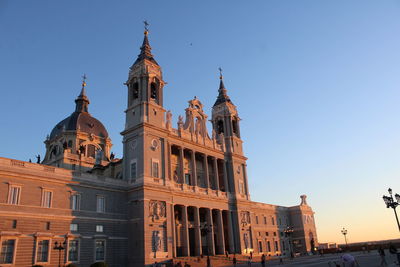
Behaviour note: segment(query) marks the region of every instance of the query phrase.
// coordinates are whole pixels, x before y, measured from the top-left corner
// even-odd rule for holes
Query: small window
[[[96,232],[98,232],[102,233],[104,229],[103,230],[103,225],[96,225]]]
[[[265,235],[268,236],[269,236],[269,232],[265,232]]]
[[[80,210],[80,205],[81,195],[79,194],[75,194],[71,195],[71,209],[74,210]]]
[[[96,240],[95,243],[95,260],[98,261],[104,261],[105,259],[105,240]]]
[[[20,186],[16,186],[12,185],[9,187],[8,204],[17,205],[20,203],[20,198],[21,188]]]
[[[268,218],[264,217],[264,224],[267,224],[267,219]]]
[[[39,240],[37,244],[37,256],[36,261],[37,263],[41,263],[48,262],[49,258],[49,240]]]
[[[14,260],[14,253],[16,241],[15,239],[5,239],[7,240],[3,240],[1,244],[0,257],[0,264],[13,264]]]
[[[78,230],[78,224],[74,223],[72,224],[70,224],[70,231],[73,232],[77,232]]]
[[[258,236],[261,236],[261,232],[258,232]]]
[[[98,194],[97,199],[97,207],[96,211],[102,213],[106,212],[105,211],[105,197],[103,196],[99,196]]]
[[[262,243],[262,241],[259,241],[258,244],[258,248],[259,252],[263,252]]]
[[[12,220],[12,228],[15,229],[17,228],[17,220]]]
[[[267,244],[268,252],[271,252],[271,248],[270,241],[267,241]]]
[[[87,147],[87,157],[95,158],[96,152],[96,147],[93,145],[89,144]]]
[[[156,160],[152,160],[152,176],[156,178],[159,178],[159,162]]]
[[[273,232],[273,235],[276,236],[277,235],[276,232]]]
[[[273,216],[271,219],[272,223],[272,225],[275,225],[275,220]]]
[[[139,96],[139,86],[137,82],[133,84],[133,95],[132,95],[134,100],[138,98]]]
[[[79,240],[70,240],[68,243],[68,261],[73,262],[78,262],[79,260]]]
[[[131,163],[130,173],[131,179],[136,179],[137,177],[137,163],[138,162],[134,161],[132,162]]]
[[[257,224],[259,224],[258,216],[255,217],[256,223]]]
[[[45,224],[45,228],[46,230],[50,230],[51,226],[51,223],[50,222],[46,222]]]
[[[224,125],[223,120],[218,120],[217,125],[217,134],[225,133],[224,132]]]
[[[41,206],[47,208],[51,208],[52,202],[52,191],[47,190],[43,190],[42,193],[42,202]]]
[[[186,173],[185,176],[185,183],[189,185],[190,185],[190,177],[191,177],[189,173]]]

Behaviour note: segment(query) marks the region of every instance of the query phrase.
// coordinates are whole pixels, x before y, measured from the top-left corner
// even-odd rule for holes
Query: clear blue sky
[[[217,96],[218,82],[218,67],[223,67],[227,91],[239,112],[245,152],[248,157],[248,176],[253,200],[288,206],[300,203],[299,195],[307,193],[309,203],[316,213],[319,240],[344,242],[339,230],[346,226],[350,242],[399,237],[392,211],[385,208],[381,197],[390,186],[400,194],[400,119],[400,1],[316,1],[98,1],[14,1],[0,0],[0,126],[0,156],[26,160],[38,153],[44,155],[44,139],[54,126],[74,110],[74,100],[79,93],[82,73],[88,76],[87,92],[91,102],[89,112],[105,124],[113,141],[116,154],[122,156],[121,137],[119,133],[123,128],[127,93],[123,82],[127,80],[128,69],[138,55],[143,36],[143,19],[150,22],[150,40],[155,57],[163,69],[164,79],[168,84],[165,89],[165,107],[173,112],[175,121],[179,114],[183,115],[189,99],[196,95],[204,104],[208,114]]]

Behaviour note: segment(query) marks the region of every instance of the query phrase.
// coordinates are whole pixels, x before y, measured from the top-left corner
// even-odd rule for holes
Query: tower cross
[[[87,77],[85,73],[82,77],[82,87],[83,89],[86,85],[86,81]]]
[[[147,20],[145,20],[144,22],[143,20],[145,31],[148,31],[149,22],[148,24]]]
[[[221,80],[223,76],[222,75],[222,68],[220,66],[218,69],[220,73],[220,78]]]

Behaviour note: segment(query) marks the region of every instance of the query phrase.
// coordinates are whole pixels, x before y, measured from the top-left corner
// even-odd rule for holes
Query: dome
[[[86,133],[101,137],[106,138],[108,137],[108,133],[104,126],[100,121],[93,117],[89,113],[83,112],[73,112],[70,116],[58,123],[52,130],[50,136],[50,140],[57,136],[64,131],[74,131],[79,130]]]

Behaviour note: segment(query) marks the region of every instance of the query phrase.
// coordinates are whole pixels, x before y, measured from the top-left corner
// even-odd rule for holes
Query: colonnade
[[[234,243],[233,228],[231,212],[227,210],[214,209],[191,206],[175,205],[174,208],[174,234],[175,236],[173,244],[174,254],[175,257],[184,256],[217,255],[225,254],[225,250],[232,254],[234,251]]]
[[[184,183],[193,186],[197,186],[205,188],[210,188],[214,190],[228,191],[228,182],[226,166],[224,159],[222,159],[202,153],[176,145],[171,145],[171,155],[175,154],[178,159],[177,165],[180,167],[175,169],[171,165],[171,177],[178,183]],[[196,162],[201,157],[202,177],[198,170]],[[185,169],[185,159],[190,160],[189,167]]]

